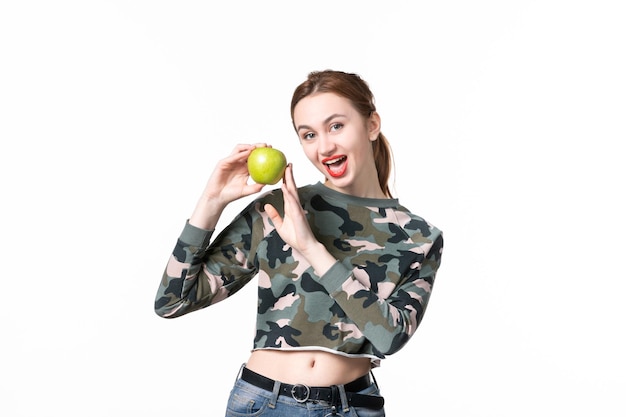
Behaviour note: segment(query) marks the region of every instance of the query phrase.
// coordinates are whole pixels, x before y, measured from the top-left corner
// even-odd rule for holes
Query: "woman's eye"
[[[313,138],[314,136],[315,135],[311,132],[307,132],[309,133],[305,133],[302,137],[303,140],[309,140]]]
[[[331,131],[335,131],[340,129],[344,126],[343,125],[342,123],[335,123],[331,125],[330,129]]]

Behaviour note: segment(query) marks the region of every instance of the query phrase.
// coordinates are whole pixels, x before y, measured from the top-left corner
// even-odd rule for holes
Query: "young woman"
[[[291,105],[292,122],[308,160],[326,177],[323,182],[296,188],[291,164],[286,168],[281,188],[264,193],[245,208],[215,239],[211,239],[222,210],[231,202],[260,191],[264,186],[250,182],[246,162],[251,150],[267,144],[237,145],[231,154],[218,163],[180,237],[168,263],[156,297],[155,310],[160,317],[175,318],[226,299],[258,275],[258,305],[256,335],[250,357],[240,371],[228,402],[226,416],[384,416],[383,398],[371,372],[385,356],[400,350],[414,333],[423,316],[440,262],[443,243],[441,231],[411,212],[392,197],[387,184],[392,162],[389,144],[381,132],[381,123],[370,88],[358,75],[331,70],[312,73],[294,92]]]

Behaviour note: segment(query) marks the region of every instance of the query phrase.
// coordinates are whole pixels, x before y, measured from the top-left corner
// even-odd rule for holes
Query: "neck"
[[[373,182],[369,182],[369,183],[365,185],[360,187],[356,186],[347,187],[343,188],[338,187],[326,178],[324,185],[331,189],[332,189],[341,193],[363,198],[383,199],[390,198],[383,191],[380,186],[377,179]]]

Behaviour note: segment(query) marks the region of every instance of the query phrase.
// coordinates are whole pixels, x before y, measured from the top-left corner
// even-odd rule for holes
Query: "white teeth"
[[[326,165],[331,165],[335,163],[339,162],[345,159],[345,157],[340,157],[338,158],[324,162]]]

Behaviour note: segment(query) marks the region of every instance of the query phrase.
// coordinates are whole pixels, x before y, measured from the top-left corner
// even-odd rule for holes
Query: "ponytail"
[[[393,197],[390,190],[389,185],[390,178],[393,165],[393,156],[391,147],[385,136],[380,132],[378,138],[373,143],[373,152],[378,178],[379,184],[382,190],[387,197],[391,198]]]

